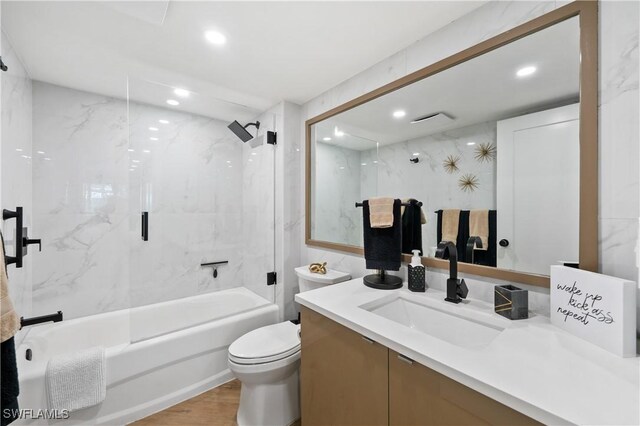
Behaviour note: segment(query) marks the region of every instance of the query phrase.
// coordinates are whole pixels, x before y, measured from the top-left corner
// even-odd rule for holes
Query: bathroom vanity
[[[304,424],[357,424],[380,425],[393,424],[473,425],[490,424],[521,425],[540,424],[534,420],[467,387],[385,346],[347,328],[309,309],[302,309],[304,332],[302,339],[302,350],[305,356],[302,365],[302,405]]]
[[[545,316],[533,316],[527,320],[511,321],[494,313],[492,304],[471,299],[456,305],[444,302],[444,292],[429,289],[423,294],[411,293],[406,289],[379,291],[364,286],[361,279],[351,281],[295,296],[302,307],[301,409],[303,425],[326,424],[439,424],[637,424],[640,420],[638,411],[640,358],[622,359],[552,326]]]

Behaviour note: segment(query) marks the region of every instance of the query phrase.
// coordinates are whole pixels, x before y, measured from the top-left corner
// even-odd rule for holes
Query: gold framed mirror
[[[446,58],[310,119],[305,122],[306,147],[305,240],[307,245],[361,255],[365,253],[358,238],[357,215],[361,215],[355,204],[370,196],[389,195],[410,181],[414,192],[403,192],[402,197],[422,200],[427,224],[423,225],[422,252],[430,252],[441,234],[442,212],[446,209],[485,209],[497,216],[492,243],[495,251],[492,260],[471,261],[459,264],[459,270],[470,274],[544,287],[550,286],[547,265],[562,261],[578,264],[581,269],[598,271],[598,32],[597,1],[576,1]],[[563,130],[555,136],[559,140],[575,140],[575,144],[557,152],[548,134],[521,131],[540,128],[540,122]],[[449,263],[427,253],[421,260],[428,267],[446,269]],[[342,203],[341,211],[320,208]],[[341,216],[348,225],[329,221]],[[529,75],[537,71],[536,77],[523,82]],[[411,257],[403,249],[403,261]],[[505,251],[513,237],[517,241]],[[380,114],[387,114],[389,121],[385,122]],[[441,197],[445,194],[456,193],[455,197]],[[350,190],[350,182],[359,186]]]

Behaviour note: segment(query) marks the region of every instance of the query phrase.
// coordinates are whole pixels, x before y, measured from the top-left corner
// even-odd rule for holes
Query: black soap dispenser
[[[425,267],[422,265],[420,257],[420,250],[413,250],[412,262],[408,266],[408,287],[410,291],[419,292],[425,292],[426,288]]]

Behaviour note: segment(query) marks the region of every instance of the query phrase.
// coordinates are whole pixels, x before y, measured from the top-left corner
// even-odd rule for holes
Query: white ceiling
[[[244,115],[250,117],[282,100],[303,103],[483,4],[483,1],[377,2],[185,2],[180,1],[118,2],[3,1],[2,27],[34,79],[83,90],[119,97],[126,96],[126,78],[154,81],[170,87],[184,87],[196,93],[200,99],[209,100],[193,110],[226,119]],[[204,30],[217,29],[228,37],[227,45],[220,47],[208,44],[203,37]],[[153,102],[143,96],[140,100]]]
[[[333,117],[314,126],[316,140],[322,142],[324,137],[332,137],[329,143],[357,150],[375,149],[376,142],[382,145],[405,141],[426,135],[483,122],[498,120],[579,100],[579,68],[580,60],[578,18],[572,18],[452,68]],[[437,112],[443,112],[455,120],[435,126],[428,123],[410,124],[413,119]],[[516,70],[529,65],[537,66],[537,72],[521,79],[516,76]],[[406,110],[406,116],[400,119],[392,117],[392,113],[397,110]],[[341,137],[335,137],[335,126],[346,134]]]

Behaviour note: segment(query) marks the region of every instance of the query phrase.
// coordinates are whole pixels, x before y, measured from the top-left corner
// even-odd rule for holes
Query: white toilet
[[[230,370],[242,383],[240,403],[237,415],[238,426],[252,425],[269,426],[288,426],[300,417],[299,396],[299,380],[300,348],[299,325],[287,321],[256,329],[240,337],[230,345],[228,362]],[[295,269],[298,279],[300,292],[311,290],[351,279],[349,274],[327,269],[327,275],[313,274],[309,271],[307,265]]]

